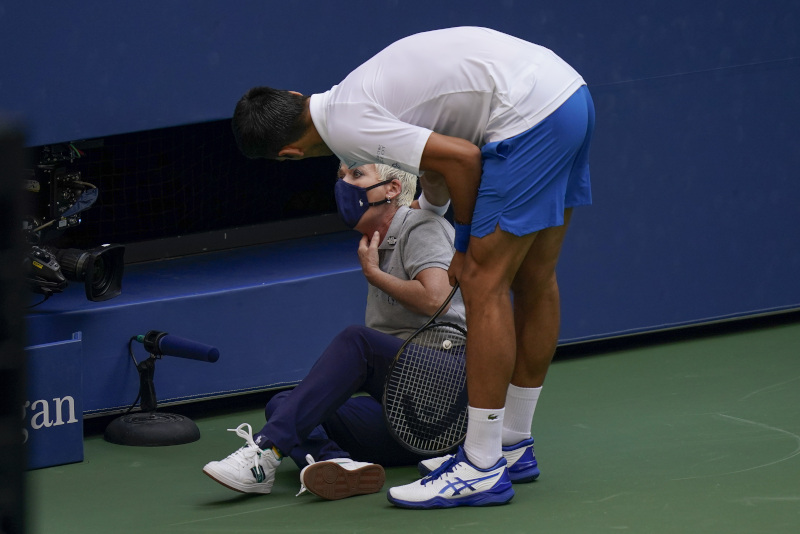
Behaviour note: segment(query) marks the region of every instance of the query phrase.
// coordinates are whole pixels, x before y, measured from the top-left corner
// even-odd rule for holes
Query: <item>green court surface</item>
[[[28,472],[28,532],[45,534],[220,533],[500,532],[505,533],[800,533],[800,320],[794,318],[736,323],[700,333],[669,333],[625,343],[598,343],[560,352],[552,367],[535,416],[533,429],[542,476],[532,484],[514,486],[517,494],[508,506],[425,511],[400,510],[389,505],[384,490],[416,479],[414,467],[387,469],[387,483],[381,493],[336,501],[324,501],[308,494],[297,497],[299,469],[288,459],[279,468],[272,495],[241,495],[215,483],[200,471],[206,462],[221,459],[243,444],[229,429],[247,421],[257,430],[263,422],[262,398],[186,408],[201,429],[202,439],[192,444],[158,448],[128,447],[106,443],[100,433],[87,432],[84,462]]]

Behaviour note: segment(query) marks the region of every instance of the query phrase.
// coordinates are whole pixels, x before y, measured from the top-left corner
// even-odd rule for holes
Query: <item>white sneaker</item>
[[[309,454],[306,458],[309,464],[300,471],[301,490],[298,496],[306,490],[322,498],[329,500],[336,500],[357,495],[376,493],[381,490],[385,482],[385,472],[382,466],[371,463],[354,461],[349,458],[339,458],[315,462]]]
[[[459,448],[457,454],[446,461],[428,476],[416,482],[407,485],[391,488],[387,495],[389,501],[399,507],[419,509],[446,508],[460,506],[485,506],[505,504],[513,498],[514,492],[509,477],[505,458],[501,457],[495,465],[487,469],[482,469],[475,466],[466,458],[463,448]]]
[[[533,438],[529,438],[511,446],[504,446],[502,452],[504,458],[506,459],[510,478],[513,483],[520,483],[531,482],[535,480],[539,477],[540,473],[534,451],[534,442]],[[418,462],[418,470],[421,476],[425,477],[455,455],[446,455],[446,456],[431,458]]]
[[[252,429],[248,423],[240,424],[236,429],[228,429],[246,440],[246,444],[238,450],[221,461],[212,461],[204,466],[203,472],[216,481],[233,490],[245,493],[255,493],[266,494],[270,493],[275,479],[275,472],[281,461],[271,449],[263,450],[253,441]]]

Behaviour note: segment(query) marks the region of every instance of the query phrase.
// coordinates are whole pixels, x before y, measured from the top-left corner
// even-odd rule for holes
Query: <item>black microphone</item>
[[[217,361],[219,357],[219,350],[211,346],[193,341],[163,332],[151,330],[144,335],[140,335],[136,336],[136,340],[144,344],[145,349],[150,353],[154,355],[167,355],[213,363]]]

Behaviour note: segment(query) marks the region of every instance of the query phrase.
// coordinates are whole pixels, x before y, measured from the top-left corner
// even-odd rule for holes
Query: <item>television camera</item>
[[[119,295],[124,267],[124,246],[119,244],[106,244],[87,250],[55,247],[50,243],[66,230],[81,223],[81,213],[92,206],[100,193],[95,185],[83,180],[80,172],[69,170],[69,164],[83,154],[74,144],[64,146],[44,147],[37,165],[27,171],[25,186],[30,202],[28,206],[30,213],[23,221],[23,231],[28,248],[23,260],[26,283],[33,292],[44,295],[46,300],[55,293],[62,292],[68,285],[68,280],[84,283],[86,296],[90,301],[104,301]]]

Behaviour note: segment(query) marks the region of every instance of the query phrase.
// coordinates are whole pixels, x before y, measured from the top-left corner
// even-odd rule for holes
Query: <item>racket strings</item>
[[[389,379],[385,410],[395,432],[399,438],[412,447],[422,451],[434,451],[443,450],[457,444],[463,437],[467,419],[466,409],[465,364],[465,337],[461,330],[447,325],[432,325],[418,334],[409,342],[393,367]]]

